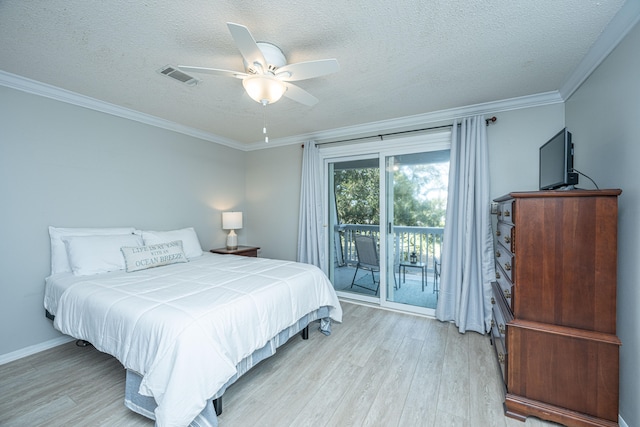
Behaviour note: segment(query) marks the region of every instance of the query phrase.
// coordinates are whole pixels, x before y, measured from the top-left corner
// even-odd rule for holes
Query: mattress
[[[156,403],[155,418],[159,426],[187,426],[204,408],[208,399],[215,395],[237,372],[237,365],[280,333],[308,314],[326,306],[331,319],[341,322],[342,311],[333,287],[325,275],[315,266],[293,262],[207,253],[188,262],[127,273],[122,271],[92,276],[77,277],[67,274],[52,276],[45,281],[45,309],[55,316],[54,326],[67,335],[89,341],[99,350],[114,355],[127,369],[138,373],[142,378],[138,391],[140,395],[153,397]]]

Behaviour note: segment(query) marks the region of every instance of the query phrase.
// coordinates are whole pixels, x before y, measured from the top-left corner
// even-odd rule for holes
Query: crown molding
[[[306,141],[313,140],[319,142],[328,142],[360,137],[375,136],[382,132],[386,133],[424,128],[435,124],[450,123],[454,120],[474,115],[485,114],[493,114],[501,112],[560,103],[564,102],[558,91],[553,91],[532,95],[471,105],[417,115],[403,117],[322,131],[298,135],[290,137],[270,140],[268,144],[261,142],[251,143],[245,147],[245,151],[251,151],[301,143]]]
[[[490,114],[517,109],[564,102],[556,91],[450,109],[423,114],[333,129],[272,140],[267,144],[262,141],[249,144],[245,144],[213,134],[119,106],[57,87],[0,70],[0,85],[14,89],[131,120],[183,134],[243,151],[251,151],[301,143],[310,140],[322,141],[337,140],[368,135],[376,135],[382,131],[389,132],[415,129],[439,122],[450,122],[457,118],[480,114]]]
[[[0,85],[63,102],[104,113],[172,131],[240,150],[246,149],[244,145],[236,141],[190,127],[178,124],[174,122],[112,104],[57,87],[0,70]]]
[[[561,87],[559,92],[565,101],[570,97],[617,46],[622,40],[640,20],[640,1],[632,0],[628,0],[623,5],[604,30],[575,70]]]
[[[243,151],[251,151],[301,143],[310,140],[322,142],[376,135],[382,131],[389,132],[422,128],[437,123],[448,122],[471,115],[488,114],[565,102],[569,98],[640,20],[640,2],[630,0],[625,3],[594,44],[578,66],[558,91],[554,91],[491,102],[477,104],[422,114],[303,134],[282,138],[273,139],[267,144],[262,141],[245,144],[227,138],[102,101],[0,70],[0,85],[53,99],[176,132]]]

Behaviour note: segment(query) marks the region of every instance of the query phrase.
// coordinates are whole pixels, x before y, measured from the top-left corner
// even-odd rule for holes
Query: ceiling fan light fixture
[[[268,75],[255,75],[247,77],[242,80],[243,85],[248,95],[254,100],[259,103],[265,104],[265,100],[268,105],[269,104],[277,102],[283,95],[287,89],[284,83],[275,77]]]

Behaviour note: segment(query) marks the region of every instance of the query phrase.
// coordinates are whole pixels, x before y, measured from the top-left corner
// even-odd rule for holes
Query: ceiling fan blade
[[[242,79],[249,75],[243,72],[226,70],[210,68],[178,65],[178,68],[183,71],[188,72],[200,73],[209,74],[228,77],[232,77]]]
[[[337,59],[325,59],[290,64],[279,68],[276,72],[276,76],[283,81],[296,81],[319,77],[339,71],[339,65]]]
[[[288,83],[284,83],[287,89],[283,95],[288,98],[307,106],[313,106],[320,101],[315,97],[306,91],[295,85]]]
[[[227,25],[238,48],[246,63],[253,67],[255,63],[261,64],[262,70],[267,71],[267,63],[255,40],[246,26],[229,22],[228,21]]]

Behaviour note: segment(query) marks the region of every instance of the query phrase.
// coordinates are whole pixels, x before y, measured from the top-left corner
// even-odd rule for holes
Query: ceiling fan
[[[243,86],[251,98],[264,105],[276,102],[283,96],[305,105],[312,106],[318,102],[317,98],[290,82],[315,78],[339,71],[339,65],[336,59],[329,59],[309,61],[292,64],[287,64],[284,54],[276,45],[266,42],[256,42],[247,27],[239,24],[228,22],[227,25],[236,44],[242,56],[245,67],[245,72],[181,65],[177,67],[185,72],[203,73],[237,78],[242,80]]]

